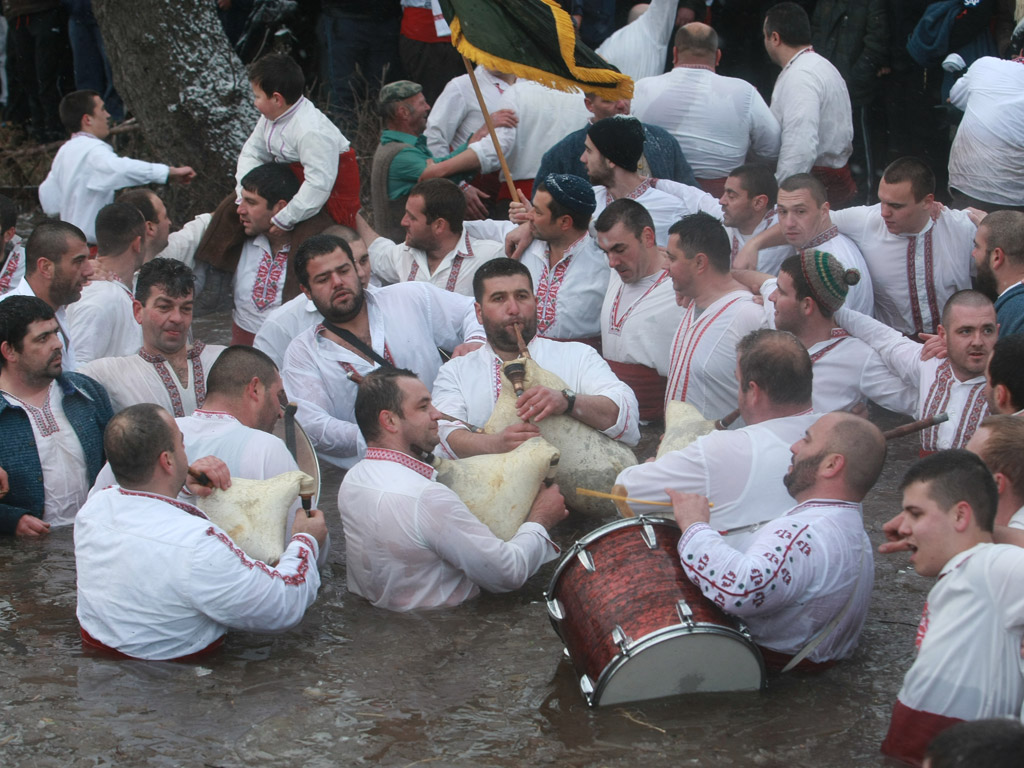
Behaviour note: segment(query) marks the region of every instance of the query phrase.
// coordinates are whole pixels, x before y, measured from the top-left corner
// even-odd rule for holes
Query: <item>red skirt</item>
[[[826,188],[828,202],[833,210],[846,206],[852,201],[858,191],[847,164],[840,168],[833,168],[821,166],[813,166],[810,173],[820,180]]]
[[[632,389],[637,398],[639,406],[639,418],[643,421],[661,421],[664,416],[664,403],[667,378],[659,375],[655,369],[639,364],[624,363],[606,359],[607,363],[615,375]]]
[[[351,148],[339,156],[338,170],[334,186],[324,207],[334,221],[354,229],[356,213],[360,210],[360,176],[355,151]],[[301,164],[297,162],[289,164],[291,169],[300,182],[304,181],[305,175]]]
[[[920,766],[927,748],[931,741],[937,734],[962,721],[958,719],[914,709],[908,707],[897,700],[894,705],[889,729],[880,749],[883,754],[914,766]]]

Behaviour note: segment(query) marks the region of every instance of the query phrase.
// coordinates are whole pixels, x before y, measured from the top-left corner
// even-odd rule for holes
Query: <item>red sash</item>
[[[325,205],[327,212],[335,222],[355,229],[355,216],[361,207],[360,200],[360,179],[355,150],[351,148],[339,156],[338,170],[334,186]],[[304,170],[299,162],[289,164],[291,169],[301,183],[304,179]]]
[[[857,188],[847,164],[840,168],[833,168],[822,166],[813,166],[810,173],[820,180],[826,188],[828,201],[832,209],[836,209],[850,203],[857,193]]]
[[[773,671],[782,671],[794,656],[761,646],[758,646],[764,660],[766,668]],[[815,662],[805,658],[794,667],[792,671],[811,672],[821,672],[835,666],[837,661]]]
[[[245,330],[240,327],[236,323],[232,322],[231,335],[231,345],[236,345],[253,346],[256,334]]]
[[[408,39],[426,43],[436,43],[441,42],[450,43],[450,36],[442,38],[437,37],[432,8],[405,7],[403,11],[400,29],[400,35]]]
[[[133,660],[140,660],[106,645],[93,637],[80,625],[80,632],[82,643],[84,647],[103,651],[117,658]],[[197,660],[208,655],[219,648],[222,644],[226,635],[222,635],[205,648],[191,654],[166,660],[164,661],[184,662]]]
[[[661,421],[664,416],[664,402],[667,383],[667,377],[660,376],[655,369],[641,364],[624,363],[605,359],[614,374],[632,389],[637,398],[639,405],[639,418],[644,421]]]
[[[929,743],[937,734],[963,720],[913,709],[897,700],[894,705],[889,729],[880,749],[883,754],[915,766],[920,766]]]
[[[701,189],[717,198],[721,197],[724,193],[725,184],[728,177],[712,179],[697,179],[697,182]]]
[[[533,179],[525,179],[523,180],[514,180],[514,185],[516,189],[524,194],[527,200],[532,200],[533,183]],[[512,200],[511,195],[506,182],[502,181],[498,190],[498,200]]]

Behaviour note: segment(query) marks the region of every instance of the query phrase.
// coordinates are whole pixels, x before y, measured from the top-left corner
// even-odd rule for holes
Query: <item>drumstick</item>
[[[610,493],[577,487],[575,492],[580,495],[626,502],[648,505],[670,507],[672,506],[672,502],[658,501],[635,498],[629,497],[623,494]],[[709,502],[709,508],[715,506]],[[615,487],[620,488],[623,486],[616,486]]]

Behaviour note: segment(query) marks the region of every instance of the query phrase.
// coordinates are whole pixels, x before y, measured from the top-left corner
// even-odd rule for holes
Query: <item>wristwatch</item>
[[[561,394],[567,399],[567,406],[565,414],[571,416],[575,405],[577,395],[574,391],[566,387],[565,389],[561,390]]]

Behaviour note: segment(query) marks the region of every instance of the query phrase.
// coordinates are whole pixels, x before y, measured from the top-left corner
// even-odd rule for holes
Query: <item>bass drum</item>
[[[312,499],[312,508],[319,508],[319,501],[321,490],[321,474],[317,456],[310,439],[298,421],[295,421],[296,459],[299,469],[315,479],[316,492]],[[284,442],[285,439],[285,418],[276,420],[273,434]]]
[[[700,692],[757,690],[765,687],[765,669],[762,657],[743,624],[721,612],[685,575],[676,550],[681,533],[674,521],[656,517],[638,517],[611,522],[580,539],[561,560],[545,593],[549,615],[578,674],[583,695],[590,707]]]

